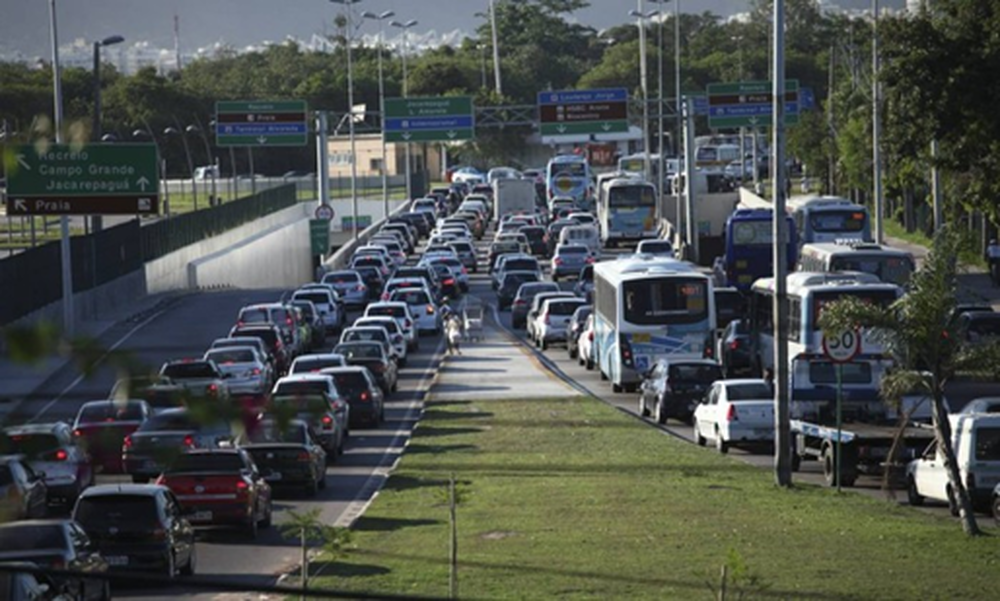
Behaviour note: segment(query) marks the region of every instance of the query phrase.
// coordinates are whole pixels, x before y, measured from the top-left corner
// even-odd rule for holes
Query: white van
[[[1000,482],[1000,414],[972,414],[958,413],[949,416],[952,429],[952,440],[961,479],[965,483],[974,507],[978,510],[988,510],[994,489]],[[947,503],[953,515],[958,515],[958,505],[952,494],[944,462],[944,457],[935,440],[928,448],[923,456],[910,462],[907,468],[908,499],[911,505],[920,505],[927,499]]]
[[[594,226],[588,225],[578,225],[563,228],[559,234],[558,245],[569,244],[578,244],[587,246],[592,255],[598,255],[601,247],[601,242],[598,230]]]
[[[199,180],[221,179],[221,174],[218,166],[211,165],[209,166],[200,166],[195,169],[194,175],[194,179]]]

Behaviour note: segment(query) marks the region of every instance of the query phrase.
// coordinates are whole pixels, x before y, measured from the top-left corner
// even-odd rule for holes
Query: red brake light
[[[218,392],[218,386],[215,384],[211,384],[207,387],[207,391],[210,396],[215,396]]]
[[[512,303],[515,305],[525,305],[528,303],[523,299],[517,299]]]
[[[252,375],[259,375],[262,373],[261,372],[260,368],[256,368],[256,367],[251,370]]]
[[[356,291],[364,291],[365,289],[364,285],[357,285],[355,288]]]
[[[727,411],[726,418],[727,421],[738,421],[738,416],[736,410],[736,405],[730,404]]]
[[[430,315],[434,313],[434,308],[433,306],[429,304],[426,308],[427,314]]]
[[[543,320],[546,325],[550,325],[551,323],[550,317],[548,313],[544,316],[544,320]]]
[[[123,443],[123,448],[127,449],[132,447],[133,442],[131,436],[132,435],[128,435],[124,438]]]
[[[366,403],[369,399],[369,395],[368,391],[362,391],[360,395],[360,400]]]
[[[195,443],[194,437],[191,435],[186,435],[183,440],[183,444],[187,447],[192,448],[194,447]]]
[[[734,340],[729,343],[729,349],[731,350],[735,350],[739,349],[740,345],[740,341],[738,340]]]
[[[83,434],[81,430],[77,428],[73,430],[73,436],[77,437],[81,437]],[[110,419],[106,421],[111,421]]]
[[[68,453],[63,449],[58,449],[54,454],[54,459],[57,461],[64,461],[68,459]]]
[[[239,491],[246,491],[249,487],[248,483],[244,480],[240,479],[242,480],[237,481],[236,485],[236,489]]]
[[[560,265],[564,262],[563,261],[560,257],[556,257],[553,261],[555,265]]]
[[[595,260],[594,257],[590,256],[588,256],[585,261],[589,264],[590,263],[594,263]]]
[[[333,419],[328,415],[324,415],[321,420],[324,425],[327,426],[331,425],[333,423]]]
[[[299,453],[297,457],[297,461],[302,462],[309,462],[311,461],[311,457],[309,453],[304,451],[303,451]]]

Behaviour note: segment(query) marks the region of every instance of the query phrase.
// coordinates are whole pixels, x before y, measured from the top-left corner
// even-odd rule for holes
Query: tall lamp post
[[[680,8],[681,0],[675,0],[674,7],[674,48],[675,70],[674,76],[675,80],[674,85],[675,95],[676,131],[677,140],[674,145],[677,146],[680,136],[682,126],[680,105],[681,101],[681,79],[680,40]],[[677,155],[679,156],[680,152],[678,146]]]
[[[209,199],[209,207],[218,202],[216,173],[217,165],[217,161],[213,155],[205,130],[198,125],[191,124],[185,127],[185,132],[191,134],[199,134],[204,144],[207,159],[211,168],[210,172],[211,188],[211,195]]]
[[[102,141],[101,88],[100,68],[101,62],[100,58],[102,47],[114,45],[124,42],[124,37],[120,35],[113,35],[93,42],[93,95],[94,104],[92,130],[92,141],[97,142]],[[103,228],[102,216],[93,214],[90,218],[91,230],[95,232],[99,231]]]
[[[353,31],[352,5],[359,3],[362,0],[329,0],[334,3],[343,5],[346,13],[347,26],[346,45],[348,69],[348,124],[350,144],[351,184],[352,212],[353,218],[352,223],[354,238],[359,238],[357,187],[357,168],[354,111],[352,43]]]
[[[490,0],[489,4],[489,8],[491,27],[492,45],[494,68],[495,86],[495,90],[498,96],[502,96],[502,86],[500,60],[498,42],[498,31],[496,17],[495,5],[494,0]]]
[[[407,58],[409,47],[408,43],[409,29],[418,24],[418,21],[413,19],[403,22],[391,21],[389,25],[403,30],[403,50],[402,54],[403,86],[402,84],[403,98],[408,97],[408,81]],[[405,142],[405,168],[406,192],[408,200],[413,198],[411,178],[411,148],[409,142]]]
[[[384,21],[396,14],[392,11],[385,11],[378,14],[367,11],[363,11],[362,18],[377,20],[379,29],[378,49],[379,110],[382,121],[381,158],[381,170],[383,202],[383,216],[388,219],[389,211],[387,176],[387,159],[385,135],[385,95],[382,50],[384,43]]]
[[[657,108],[658,142],[657,147],[659,157],[657,167],[657,188],[662,194],[662,190],[665,179],[664,169],[665,163],[663,144],[664,128],[663,101],[663,79],[664,75],[663,62],[663,23],[665,14],[662,5],[672,0],[652,0],[662,6],[659,10],[658,29],[657,55],[658,61],[658,73]]]
[[[63,316],[63,329],[66,337],[72,337],[75,325],[75,314],[73,298],[71,260],[70,224],[68,215],[61,215],[60,222],[61,243],[60,247],[61,267],[61,277],[63,300],[62,310]],[[61,84],[61,73],[59,61],[58,42],[57,17],[55,0],[49,0],[50,33],[51,41],[53,83],[54,117],[54,127],[55,141],[58,145],[62,143],[63,102]]]
[[[171,126],[164,129],[163,134],[167,136],[171,136],[175,135],[181,138],[188,166],[189,174],[191,178],[194,207],[197,211],[197,189],[195,185],[194,174],[194,167],[188,143],[183,131],[175,127]]]
[[[640,70],[640,82],[643,100],[642,108],[643,114],[642,120],[643,138],[644,172],[647,180],[651,179],[650,160],[649,121],[647,59],[646,44],[646,21],[657,14],[657,11],[643,12],[644,0],[638,0],[638,10],[629,10],[629,15],[636,17],[639,30]]]

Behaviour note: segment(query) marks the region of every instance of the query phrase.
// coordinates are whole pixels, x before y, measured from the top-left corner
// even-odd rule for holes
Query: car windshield
[[[292,373],[316,372],[324,368],[344,366],[343,358],[300,358],[296,359],[293,365]]]
[[[386,332],[382,329],[370,328],[351,328],[344,333],[344,341],[369,341],[371,340],[383,342],[387,340]]]
[[[560,256],[571,255],[584,255],[589,253],[588,249],[583,246],[573,245],[575,246],[560,246],[556,254]]]
[[[735,384],[727,385],[726,390],[729,401],[772,399],[774,395],[773,391],[765,383],[746,383],[742,384]]]
[[[5,523],[0,529],[0,549],[6,552],[13,551],[33,551],[45,549],[64,549],[68,546],[63,528],[60,524],[29,524]]]
[[[571,316],[584,302],[563,301],[558,302],[550,302],[548,312],[550,315]]]
[[[140,426],[139,431],[146,431],[193,430],[198,429],[199,425],[197,421],[191,416],[186,413],[176,413],[160,414],[149,419]]]
[[[187,363],[174,363],[166,365],[160,375],[170,378],[181,379],[212,378],[217,377],[217,374],[210,364],[203,362],[191,362]]]
[[[504,276],[503,285],[505,287],[517,286],[526,282],[537,282],[539,279],[538,274],[534,272],[515,272],[513,273],[508,273]]]
[[[290,423],[281,428],[277,422],[265,422],[260,424],[249,432],[247,437],[250,444],[283,443],[305,444],[306,440],[305,426],[300,423]]]
[[[300,300],[305,300],[313,302],[316,305],[330,305],[330,299],[328,295],[321,292],[296,292],[293,298]]]
[[[242,310],[239,317],[239,321],[250,324],[255,323],[270,323],[270,315],[267,309],[261,308],[254,308],[252,309],[246,309]]]
[[[133,495],[118,493],[106,495],[92,495],[81,498],[76,506],[74,517],[87,531],[126,527],[132,531],[145,527],[153,529],[159,521],[155,497],[148,495]]]
[[[335,349],[338,353],[343,354],[347,360],[360,359],[381,359],[383,356],[381,346],[377,344],[370,344],[355,344],[339,346]]]
[[[420,305],[429,303],[429,299],[426,293],[421,291],[402,290],[404,291],[395,292],[392,299],[393,301],[404,302],[409,305]]]
[[[356,322],[356,326],[361,327],[368,326],[385,328],[384,329],[391,334],[396,334],[400,332],[399,327],[395,320],[386,318],[374,319],[361,318]]]
[[[668,242],[642,242],[642,251],[649,253],[672,253],[672,245]]]
[[[104,403],[87,405],[82,408],[78,418],[78,423],[88,423],[118,421],[139,421],[143,419],[143,414],[141,405],[137,403],[123,403],[114,401]]]
[[[176,458],[166,472],[175,473],[212,472],[238,472],[245,468],[243,460],[237,453],[190,453],[180,455]]]
[[[686,383],[709,384],[723,377],[720,366],[715,365],[689,364],[676,364],[669,367],[669,377],[671,382],[678,383]]]
[[[324,275],[323,280],[324,283],[355,283],[359,280],[357,272],[335,272]]]
[[[256,358],[252,350],[230,349],[224,350],[218,350],[209,352],[206,356],[206,358],[213,361],[218,365],[224,365],[236,363],[247,363],[254,362]]]

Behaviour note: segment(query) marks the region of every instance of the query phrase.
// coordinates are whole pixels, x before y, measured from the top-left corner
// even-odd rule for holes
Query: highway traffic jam
[[[0,559],[89,572],[154,572],[171,579],[204,572],[203,545],[220,530],[254,546],[294,499],[311,499],[339,483],[331,474],[357,439],[387,427],[387,412],[398,399],[405,369],[420,357],[428,374],[437,369],[445,343],[456,349],[483,336],[484,318],[492,308],[496,326],[515,332],[565,378],[582,381],[594,374],[609,387],[620,405],[701,445],[768,454],[774,439],[769,248],[762,254],[759,242],[770,235],[768,209],[737,209],[727,220],[726,248],[712,271],[674,257],[671,241],[663,238],[656,186],[624,171],[594,176],[582,156],[554,157],[546,168],[524,173],[501,167],[486,173],[459,170],[449,186],[435,189],[386,221],[342,266],[325,269],[318,280],[265,302],[246,304],[234,315],[227,335],[214,339],[201,356],[171,358],[147,378],[121,379],[104,399],[81,403],[72,421],[32,422],[4,428],[0,461]],[[797,207],[816,231],[798,231],[791,241],[801,269],[788,277],[795,466],[814,459],[826,484],[851,486],[861,474],[881,474],[901,414],[915,423],[905,431],[902,470],[910,504],[955,504],[929,428],[930,407],[921,395],[908,395],[900,408],[890,408],[878,397],[878,383],[892,359],[867,338],[851,343],[852,355],[838,365],[825,353],[817,319],[825,304],[848,295],[883,304],[901,296],[914,259],[869,243],[867,211],[842,199],[818,198]],[[1000,420],[998,399],[981,399],[954,413],[955,447],[978,509],[1000,513]],[[115,585],[105,578],[51,583],[75,597],[110,599]],[[991,308],[977,307],[959,315],[971,336],[998,322]],[[837,381],[846,418],[840,435],[832,422]]]

